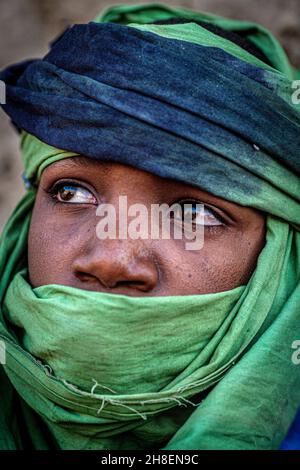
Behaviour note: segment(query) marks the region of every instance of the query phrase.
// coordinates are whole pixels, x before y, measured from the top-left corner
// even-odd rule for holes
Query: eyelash
[[[215,211],[208,205],[198,200],[186,199],[181,199],[172,204],[178,204],[183,206],[185,204],[203,204],[204,208],[210,212],[220,223],[220,225],[205,225],[205,230],[209,230],[211,234],[215,233],[217,234],[221,230],[227,227],[227,224],[223,218]]]
[[[59,190],[66,186],[72,186],[78,188],[82,188],[88,191],[97,199],[90,188],[87,187],[83,184],[77,181],[69,180],[62,180],[54,183],[49,189],[45,189],[45,192],[50,195],[50,196],[54,205],[59,204],[68,205],[72,204],[74,206],[82,204],[86,204],[84,203],[70,203],[66,201],[59,201],[57,195]],[[215,211],[209,206],[200,201],[191,199],[180,199],[170,205],[177,204],[181,205],[186,204],[203,204],[205,209],[209,211],[220,223],[220,225],[205,225],[205,229],[210,231],[210,233],[219,233],[220,230],[226,228],[227,225],[222,217]],[[90,203],[86,203],[88,205],[93,205]]]
[[[71,186],[77,188],[82,188],[87,191],[88,191],[97,199],[92,190],[83,184],[76,181],[70,180],[62,180],[64,181],[59,181],[53,184],[50,188],[44,190],[48,194],[49,194],[54,204],[61,204],[68,205],[72,204],[66,201],[62,201],[58,200],[58,194],[59,190],[66,186]],[[73,207],[77,204],[83,204],[85,203],[72,203]],[[91,205],[93,205],[91,203],[87,203],[85,204]]]

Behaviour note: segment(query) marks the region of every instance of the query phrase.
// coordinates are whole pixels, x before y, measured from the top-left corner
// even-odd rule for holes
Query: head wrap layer
[[[223,198],[267,211],[267,243],[259,257],[257,269],[239,300],[239,307],[221,341],[210,354],[211,359],[194,372],[197,380],[191,384],[187,378],[188,389],[196,392],[206,389],[222,379],[199,407],[180,428],[183,418],[174,412],[176,424],[165,411],[171,404],[159,404],[158,396],[170,398],[169,388],[154,397],[121,397],[120,403],[143,407],[148,398],[147,412],[158,416],[145,424],[136,421],[136,415],[120,409],[112,403],[104,412],[104,418],[95,415],[95,397],[83,397],[45,374],[41,366],[24,358],[6,324],[10,321],[22,324],[36,301],[18,272],[26,266],[26,240],[36,189],[30,189],[8,222],[2,238],[0,294],[4,307],[0,333],[7,342],[10,360],[5,369],[17,389],[22,391],[24,412],[33,419],[30,409],[34,408],[46,420],[63,448],[75,445],[120,448],[142,446],[141,439],[152,440],[153,445],[162,445],[167,436],[174,435],[165,449],[250,448],[278,448],[299,406],[300,373],[291,360],[293,342],[299,338],[300,221],[299,150],[300,121],[298,109],[291,102],[291,81],[295,75],[279,45],[269,33],[256,25],[227,20],[187,10],[151,4],[112,8],[94,22],[71,27],[56,41],[44,59],[24,62],[8,68],[0,76],[7,83],[7,104],[3,107],[18,128],[22,129],[22,148],[26,177],[34,183],[38,182],[44,168],[56,160],[82,154],[93,159],[120,162],[169,178],[173,178],[199,187]],[[178,16],[202,20],[245,34],[267,55],[270,65],[264,63],[238,46],[191,22],[178,25],[147,25],[143,23]],[[14,297],[27,300],[27,315],[17,317],[23,303],[15,310],[12,304]],[[38,441],[33,432],[31,438],[36,447],[47,447],[46,439]],[[66,295],[79,299],[75,289],[60,287]],[[134,436],[125,441],[121,431],[134,429]],[[36,396],[32,399],[31,379],[36,385]],[[48,291],[42,287],[38,292],[42,298]],[[150,304],[158,299],[143,299]],[[199,305],[206,300],[199,295]],[[209,372],[199,380],[208,366]]]

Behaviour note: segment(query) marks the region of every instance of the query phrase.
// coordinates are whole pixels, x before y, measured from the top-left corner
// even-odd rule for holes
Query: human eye
[[[70,181],[62,181],[60,180],[53,185],[49,190],[47,190],[53,200],[58,203],[81,204],[90,204],[97,205],[97,200],[91,191],[78,182]]]
[[[189,200],[187,199],[176,202],[173,206],[174,210],[173,215],[174,220],[178,222],[183,223],[187,221],[191,221],[195,225],[199,225],[207,227],[218,226],[224,226],[226,225],[224,221],[217,211],[212,208],[208,205],[194,200]]]

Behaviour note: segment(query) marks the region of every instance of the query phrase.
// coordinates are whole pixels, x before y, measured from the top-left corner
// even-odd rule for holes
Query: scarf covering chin
[[[179,391],[175,381],[150,394],[120,395],[113,401],[110,395],[90,394],[68,386],[56,378],[23,347],[22,341],[33,309],[51,300],[48,287],[32,290],[20,273],[26,272],[27,236],[36,190],[31,186],[8,221],[1,238],[0,255],[0,289],[1,309],[0,336],[6,347],[7,361],[1,373],[1,385],[5,391],[4,414],[0,414],[0,445],[4,448],[24,448],[28,443],[35,448],[86,448],[127,449],[131,448],[196,449],[275,449],[279,447],[294,418],[300,403],[300,367],[292,360],[295,342],[300,340],[299,310],[300,302],[300,179],[300,121],[299,108],[291,102],[292,80],[297,77],[282,49],[270,33],[255,24],[230,20],[160,4],[112,7],[92,22],[73,26],[54,42],[48,54],[42,59],[29,60],[9,67],[0,73],[0,79],[6,82],[7,97],[4,109],[22,134],[21,146],[26,179],[30,185],[38,183],[43,169],[54,161],[80,154],[96,160],[121,162],[161,176],[194,185],[224,199],[265,211],[267,215],[267,238],[252,277],[228,312],[209,342],[206,357],[192,361],[195,368],[186,366],[184,382],[179,381],[181,397],[186,400],[205,390],[208,396],[196,407],[169,401]],[[268,58],[270,65],[264,63],[238,46],[194,23],[192,19],[205,21],[242,34],[256,44]],[[152,21],[183,16],[192,22],[176,25],[146,25]],[[199,308],[219,298],[221,304],[224,293],[199,296]],[[64,295],[80,299],[77,290],[63,286]],[[148,298],[136,301],[150,308],[160,300]],[[186,297],[187,313],[196,300]],[[86,304],[82,298],[77,307],[84,311]],[[106,404],[99,415],[99,399]],[[18,413],[17,426],[14,413]]]

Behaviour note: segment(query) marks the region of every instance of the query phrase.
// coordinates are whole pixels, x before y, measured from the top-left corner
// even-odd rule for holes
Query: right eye
[[[84,187],[79,184],[72,182],[57,182],[49,192],[52,198],[57,202],[75,204],[97,204],[97,200],[90,190]]]

